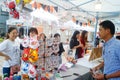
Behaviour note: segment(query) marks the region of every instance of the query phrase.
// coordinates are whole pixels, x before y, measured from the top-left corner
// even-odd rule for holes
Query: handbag
[[[89,61],[91,61],[101,57],[102,55],[102,47],[97,47],[99,48],[93,48],[91,53],[90,56]]]

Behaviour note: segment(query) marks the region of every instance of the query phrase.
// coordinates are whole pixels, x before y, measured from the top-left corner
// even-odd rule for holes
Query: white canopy
[[[95,29],[93,27],[89,26],[85,26],[85,27],[78,25],[77,25],[73,28],[76,30],[85,30],[91,32],[95,32]]]
[[[57,23],[58,25],[58,18],[57,17],[53,15],[48,12],[44,11],[41,7],[40,9],[37,9],[32,12],[31,11],[31,16],[39,18],[44,21],[45,21],[51,24],[53,22]]]
[[[74,30],[84,30],[92,32],[96,31],[95,30],[94,28],[90,26],[87,26],[83,27],[85,26],[76,25],[76,23],[75,23],[71,20],[65,23],[64,24],[61,28]]]

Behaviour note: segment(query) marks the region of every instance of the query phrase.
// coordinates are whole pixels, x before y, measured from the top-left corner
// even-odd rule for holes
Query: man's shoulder
[[[116,39],[115,38],[114,42],[117,46],[117,43],[119,45],[120,44],[120,40]]]
[[[115,39],[113,43],[113,46],[117,48],[117,47],[120,48],[120,40],[116,39]]]

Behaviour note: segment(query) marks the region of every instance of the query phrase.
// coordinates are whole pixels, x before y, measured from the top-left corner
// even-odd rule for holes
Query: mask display
[[[29,54],[30,52],[29,57],[29,61],[32,62],[32,63],[37,61],[39,57],[38,54],[38,49],[30,49],[30,50]]]
[[[23,51],[22,55],[22,59],[23,61],[27,61],[29,56],[30,48],[25,48]]]
[[[29,63],[22,61],[21,66],[21,70],[22,74],[27,74],[28,72]]]
[[[29,64],[28,73],[29,77],[33,78],[36,77],[37,72],[35,68],[32,64]]]

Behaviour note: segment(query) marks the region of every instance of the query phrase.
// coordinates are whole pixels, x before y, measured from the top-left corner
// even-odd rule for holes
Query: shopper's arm
[[[80,47],[83,47],[83,44],[78,44],[76,47],[73,39],[72,41],[71,39],[70,44],[70,49],[76,49]]]
[[[7,60],[11,59],[9,56],[1,52],[0,51],[0,56],[6,57],[5,58],[5,60]]]
[[[79,48],[80,47],[84,47],[83,44],[80,44],[76,46],[75,45],[73,49]]]
[[[120,77],[120,71],[117,71],[117,72],[107,75],[106,76],[107,79],[112,78]]]

